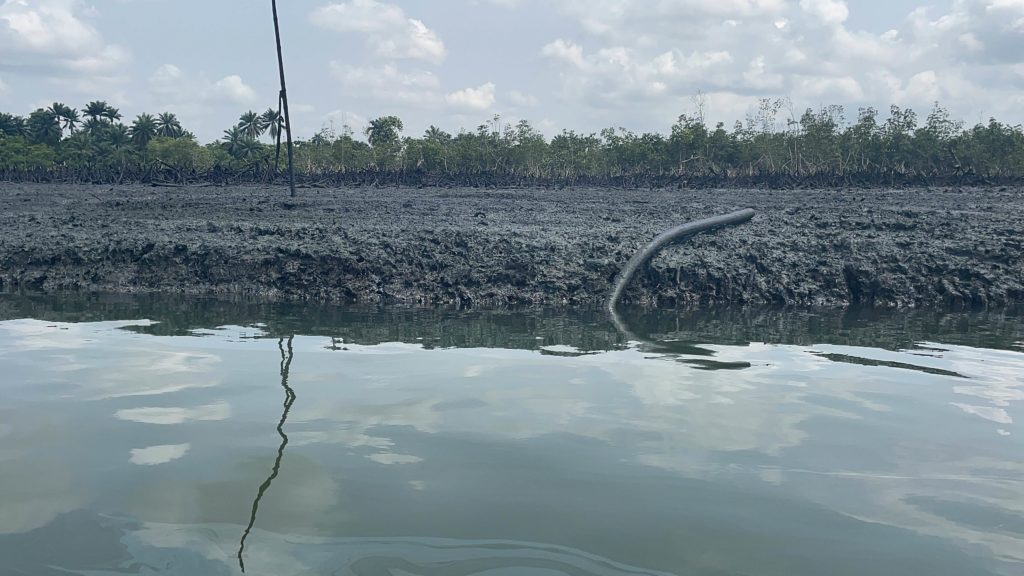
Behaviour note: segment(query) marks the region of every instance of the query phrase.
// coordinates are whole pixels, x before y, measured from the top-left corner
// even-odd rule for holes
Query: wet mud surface
[[[680,223],[752,206],[758,213],[751,223],[698,237],[662,252],[633,281],[623,298],[626,302],[663,305],[737,302],[816,306],[983,307],[1024,302],[1024,188],[877,190],[577,190],[391,188],[302,189],[294,200],[281,188],[241,187],[156,188],[141,185],[112,187],[51,184],[0,184],[0,290],[39,292],[89,291],[235,295],[334,302],[398,303],[419,305],[602,304],[621,265],[660,232]]]

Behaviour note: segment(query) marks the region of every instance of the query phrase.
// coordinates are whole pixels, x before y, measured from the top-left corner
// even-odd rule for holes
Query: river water
[[[964,313],[725,309],[625,313],[618,329],[598,310],[464,311],[341,308],[116,297],[58,299],[0,296],[0,574],[111,574],[396,575],[739,575],[1024,574],[1024,319],[1014,312]]]

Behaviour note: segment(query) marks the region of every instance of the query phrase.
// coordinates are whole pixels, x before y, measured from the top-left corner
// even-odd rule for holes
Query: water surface
[[[1024,574],[1024,324],[1017,313],[847,312],[727,309],[624,313],[625,334],[597,311],[549,310],[491,312],[313,307],[111,297],[60,300],[5,296],[0,305],[0,574],[325,574],[390,575],[853,574]]]

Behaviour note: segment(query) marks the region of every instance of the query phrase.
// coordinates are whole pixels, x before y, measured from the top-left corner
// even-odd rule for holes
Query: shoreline
[[[669,310],[628,306],[620,310],[631,334],[622,333],[603,308],[556,307],[472,308],[353,305],[285,302],[238,298],[113,294],[83,294],[17,295],[0,293],[0,321],[30,318],[46,322],[150,321],[126,329],[159,336],[185,336],[230,325],[253,328],[255,337],[278,338],[297,334],[340,338],[346,343],[369,345],[397,342],[435,347],[494,347],[539,350],[542,346],[565,345],[582,352],[626,348],[634,335],[653,349],[672,348],[672,342],[727,342],[740,345],[762,342],[808,346],[819,344],[877,347],[896,351],[940,338],[947,343],[1024,351],[1024,305],[979,311],[945,311],[932,309],[824,308],[800,308],[761,306],[695,306]],[[980,324],[1000,329],[972,330]]]
[[[0,189],[0,287],[3,291],[142,293],[252,297],[275,300],[469,307],[604,304],[618,271],[637,249],[671,226],[752,206],[758,213],[752,222],[694,238],[682,246],[669,246],[640,271],[625,293],[623,303],[665,307],[692,304],[743,304],[821,307],[976,308],[1016,305],[1024,301],[1024,187],[883,190],[647,189],[305,188],[294,199],[278,186],[171,187],[52,184],[4,184]]]

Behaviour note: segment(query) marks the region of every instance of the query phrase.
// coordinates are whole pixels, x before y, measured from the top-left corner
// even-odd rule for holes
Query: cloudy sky
[[[452,132],[473,128],[500,113],[503,122],[527,118],[549,135],[565,128],[591,132],[609,126],[665,131],[681,113],[695,113],[699,93],[707,120],[732,122],[751,111],[760,97],[785,97],[791,104],[783,114],[832,103],[847,105],[851,118],[859,107],[913,106],[923,116],[936,99],[969,124],[993,116],[1012,123],[1024,122],[1024,0],[560,0],[281,0],[281,18],[294,126],[302,138],[325,126],[362,128],[367,118],[394,113],[405,121],[407,134],[419,134],[432,123]],[[215,139],[246,110],[276,106],[278,83],[269,0],[0,0],[0,110],[23,114],[57,100],[79,107],[93,99],[107,99],[129,117],[142,112],[174,111],[203,142]]]

